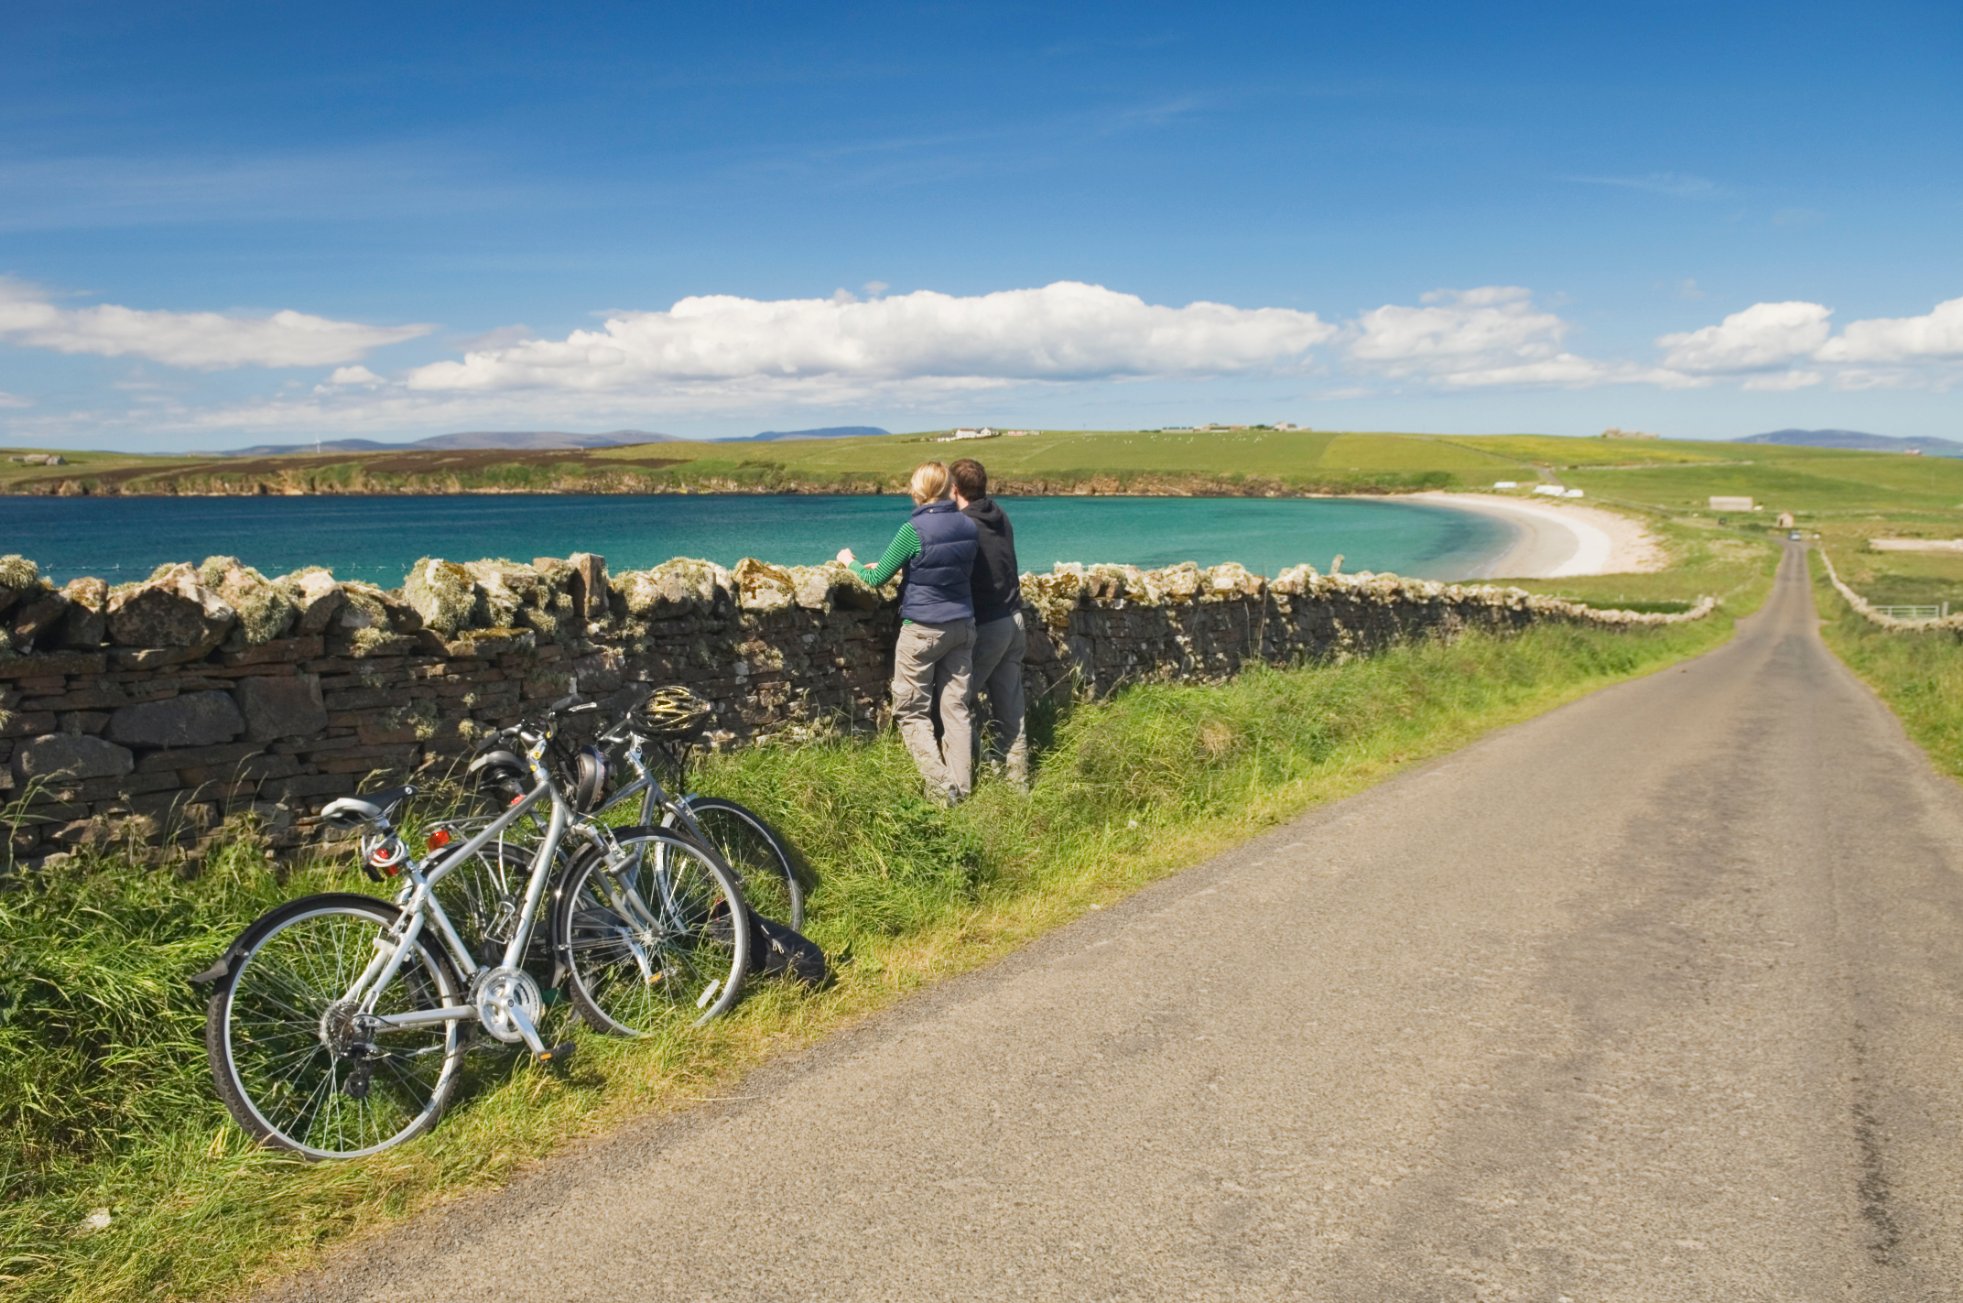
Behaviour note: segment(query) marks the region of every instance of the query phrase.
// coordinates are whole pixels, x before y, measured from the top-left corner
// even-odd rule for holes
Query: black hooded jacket
[[[992,497],[984,496],[970,502],[963,510],[979,527],[979,545],[970,580],[977,624],[1011,616],[1020,609],[1019,571],[1010,521]]]

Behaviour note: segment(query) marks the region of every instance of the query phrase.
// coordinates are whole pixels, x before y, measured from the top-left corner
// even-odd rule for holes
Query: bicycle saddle
[[[367,794],[336,799],[325,806],[322,812],[323,821],[337,828],[350,830],[364,826],[387,823],[396,809],[416,794],[417,789],[412,785],[403,785]]]

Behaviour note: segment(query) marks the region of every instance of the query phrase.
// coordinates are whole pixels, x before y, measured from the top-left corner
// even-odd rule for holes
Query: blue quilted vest
[[[916,507],[910,520],[921,542],[921,553],[904,567],[900,609],[903,619],[925,624],[942,624],[974,618],[971,577],[978,546],[978,528],[973,520],[958,511],[950,499],[941,499]]]

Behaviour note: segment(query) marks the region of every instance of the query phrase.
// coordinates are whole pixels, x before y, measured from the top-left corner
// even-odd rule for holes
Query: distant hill
[[[1947,439],[1926,437],[1902,438],[1849,430],[1827,429],[1817,430],[1784,429],[1771,432],[1737,438],[1731,442],[1902,453],[1917,451],[1929,456],[1963,457],[1963,443]]]
[[[729,440],[729,442],[767,442],[785,440],[845,438],[850,437],[884,436],[891,432],[881,428],[866,426],[838,426],[789,431],[766,431],[750,436]]]
[[[360,452],[486,450],[530,451],[613,447],[676,441],[681,437],[657,432],[623,430],[596,434],[537,431],[450,433],[402,443],[390,443],[358,438],[284,445],[264,445],[226,450],[217,456],[272,456],[297,453],[330,452]]]

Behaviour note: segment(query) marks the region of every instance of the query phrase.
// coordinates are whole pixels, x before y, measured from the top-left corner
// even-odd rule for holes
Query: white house
[[[1547,484],[1536,484],[1532,490],[1533,495],[1555,497],[1563,497],[1567,495],[1567,491],[1561,485]]]
[[[1500,480],[1493,483],[1492,487],[1496,490],[1510,490],[1517,489],[1519,485],[1518,481],[1510,480]]]

